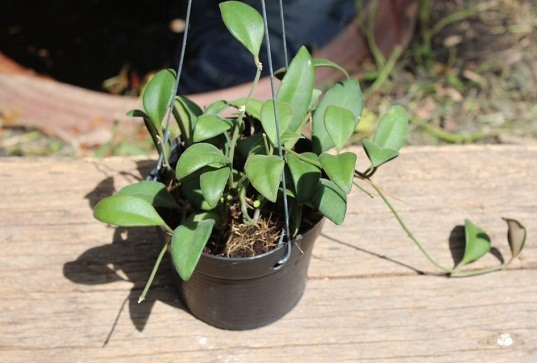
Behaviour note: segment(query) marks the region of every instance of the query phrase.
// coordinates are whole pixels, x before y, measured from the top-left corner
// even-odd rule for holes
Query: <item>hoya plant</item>
[[[484,232],[470,221],[466,221],[466,248],[462,262],[453,269],[443,267],[433,260],[415,239],[397,214],[381,189],[370,180],[376,170],[398,156],[406,138],[408,118],[404,108],[393,106],[381,117],[373,137],[362,141],[370,165],[365,171],[356,170],[357,155],[344,148],[360,121],[364,102],[358,81],[350,78],[346,71],[329,60],[313,58],[305,46],[299,50],[286,68],[278,72],[281,82],[272,99],[260,100],[252,98],[263,68],[259,55],[265,32],[265,25],[262,17],[256,10],[241,2],[229,1],[220,4],[222,18],[228,30],[252,55],[252,70],[257,70],[249,93],[242,99],[217,101],[203,109],[184,96],[175,95],[176,75],[173,70],[163,70],[157,73],[147,85],[142,95],[143,110],[132,110],[128,115],[142,118],[162,160],[156,180],[144,180],[126,187],[99,202],[94,209],[95,219],[118,226],[159,226],[172,237],[163,247],[140,300],[144,298],[165,253],[169,251],[176,269],[182,279],[190,279],[202,253],[220,253],[227,248],[234,234],[254,238],[260,233],[272,242],[295,237],[309,228],[323,216],[337,225],[343,224],[348,207],[346,198],[354,186],[367,193],[363,185],[371,185],[387,204],[410,237],[433,263],[449,274],[465,273],[460,268],[486,254],[491,248],[490,241]],[[323,90],[315,89],[315,68],[331,67],[341,72],[345,80]],[[510,241],[514,257],[522,250],[526,232],[518,222],[510,220]],[[266,252],[266,247],[251,248],[246,255]],[[169,118],[175,120],[176,125],[168,125]]]

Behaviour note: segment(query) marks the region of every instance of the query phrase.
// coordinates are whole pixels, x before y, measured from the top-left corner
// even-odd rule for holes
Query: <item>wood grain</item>
[[[374,179],[399,200],[394,203],[411,229],[439,260],[450,265],[449,234],[468,217],[489,232],[494,244],[507,259],[509,255],[505,239],[506,227],[500,216],[519,219],[528,229],[527,248],[508,270],[474,278],[448,278],[435,275],[436,271],[413,246],[381,201],[353,191],[346,221],[340,228],[327,223],[314,249],[306,292],[298,306],[280,321],[255,331],[227,332],[203,324],[184,311],[173,288],[170,269],[163,266],[145,303],[135,303],[160,249],[151,229],[116,229],[92,220],[92,206],[100,199],[145,174],[155,161],[132,158],[88,159],[52,158],[0,158],[0,292],[0,362],[126,361],[265,362],[281,361],[314,362],[330,361],[465,362],[533,362],[537,357],[536,319],[537,301],[537,255],[534,236],[537,226],[537,147],[485,146],[435,147],[408,147],[390,169],[380,170]],[[498,345],[501,334],[509,334],[512,345]],[[494,265],[497,261],[491,255],[481,265]],[[358,163],[365,163],[362,153]],[[419,275],[418,270],[432,275]]]

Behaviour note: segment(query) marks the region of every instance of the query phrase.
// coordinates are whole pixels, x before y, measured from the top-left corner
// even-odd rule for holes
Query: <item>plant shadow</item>
[[[98,285],[112,283],[118,281],[129,281],[133,285],[128,295],[119,310],[105,345],[109,339],[122,312],[128,301],[128,306],[131,320],[136,329],[140,332],[144,330],[154,305],[157,300],[174,307],[186,310],[180,301],[174,285],[174,275],[168,255],[164,257],[148,295],[147,299],[138,304],[138,299],[153,268],[154,263],[162,247],[153,228],[138,228],[110,227],[115,229],[111,243],[91,248],[84,252],[73,261],[67,262],[63,267],[63,273],[66,278],[75,283],[85,285]],[[92,191],[85,195],[92,210],[99,200],[111,195],[115,192],[113,177],[108,177],[98,183]],[[138,169],[141,175],[148,174],[150,167],[146,161],[138,162]]]

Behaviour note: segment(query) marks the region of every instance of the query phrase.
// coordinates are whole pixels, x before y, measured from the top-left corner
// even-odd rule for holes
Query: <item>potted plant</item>
[[[178,287],[185,306],[197,317],[217,327],[228,329],[249,329],[267,324],[285,315],[299,300],[305,287],[307,270],[314,242],[325,218],[338,225],[343,223],[347,208],[347,196],[354,186],[369,194],[361,183],[371,184],[392,210],[403,227],[431,261],[449,273],[458,273],[460,268],[447,269],[439,265],[424,251],[405,226],[382,191],[370,178],[377,169],[396,157],[405,142],[408,116],[402,106],[393,107],[381,118],[373,138],[362,143],[372,165],[365,171],[355,170],[357,155],[343,149],[359,122],[363,106],[363,99],[358,81],[350,78],[344,69],[326,59],[313,59],[306,48],[301,48],[285,70],[280,71],[281,85],[271,100],[256,100],[251,97],[263,70],[258,57],[265,33],[264,20],[256,10],[241,2],[229,1],[220,5],[223,20],[230,32],[251,54],[257,72],[249,93],[244,99],[213,102],[203,110],[184,96],[175,96],[176,74],[170,70],[159,71],[148,84],[142,96],[143,110],[130,111],[131,116],[142,117],[162,160],[151,178],[128,186],[99,202],[94,209],[94,217],[103,222],[120,226],[157,226],[163,241],[163,247],[140,299],[144,299],[164,255],[168,252],[179,276]],[[467,221],[467,250],[459,267],[476,259],[490,250],[490,245],[479,228]],[[314,87],[315,70],[319,67],[332,67],[342,72],[346,79],[322,92]],[[525,231],[516,221],[509,221],[513,227],[513,256],[522,250]],[[166,119],[172,116],[177,123],[176,129],[169,131]],[[304,137],[305,130],[310,130],[311,137]]]

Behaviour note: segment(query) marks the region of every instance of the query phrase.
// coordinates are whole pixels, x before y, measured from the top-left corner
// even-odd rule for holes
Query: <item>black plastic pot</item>
[[[306,284],[308,267],[314,243],[321,231],[324,218],[311,229],[292,242],[292,251],[289,260],[278,267],[278,263],[286,253],[285,244],[267,253],[249,258],[227,258],[203,253],[190,280],[184,281],[177,275],[177,284],[180,296],[184,304],[195,317],[218,328],[230,330],[244,330],[257,328],[278,320],[290,311],[298,302],[303,294]]]

